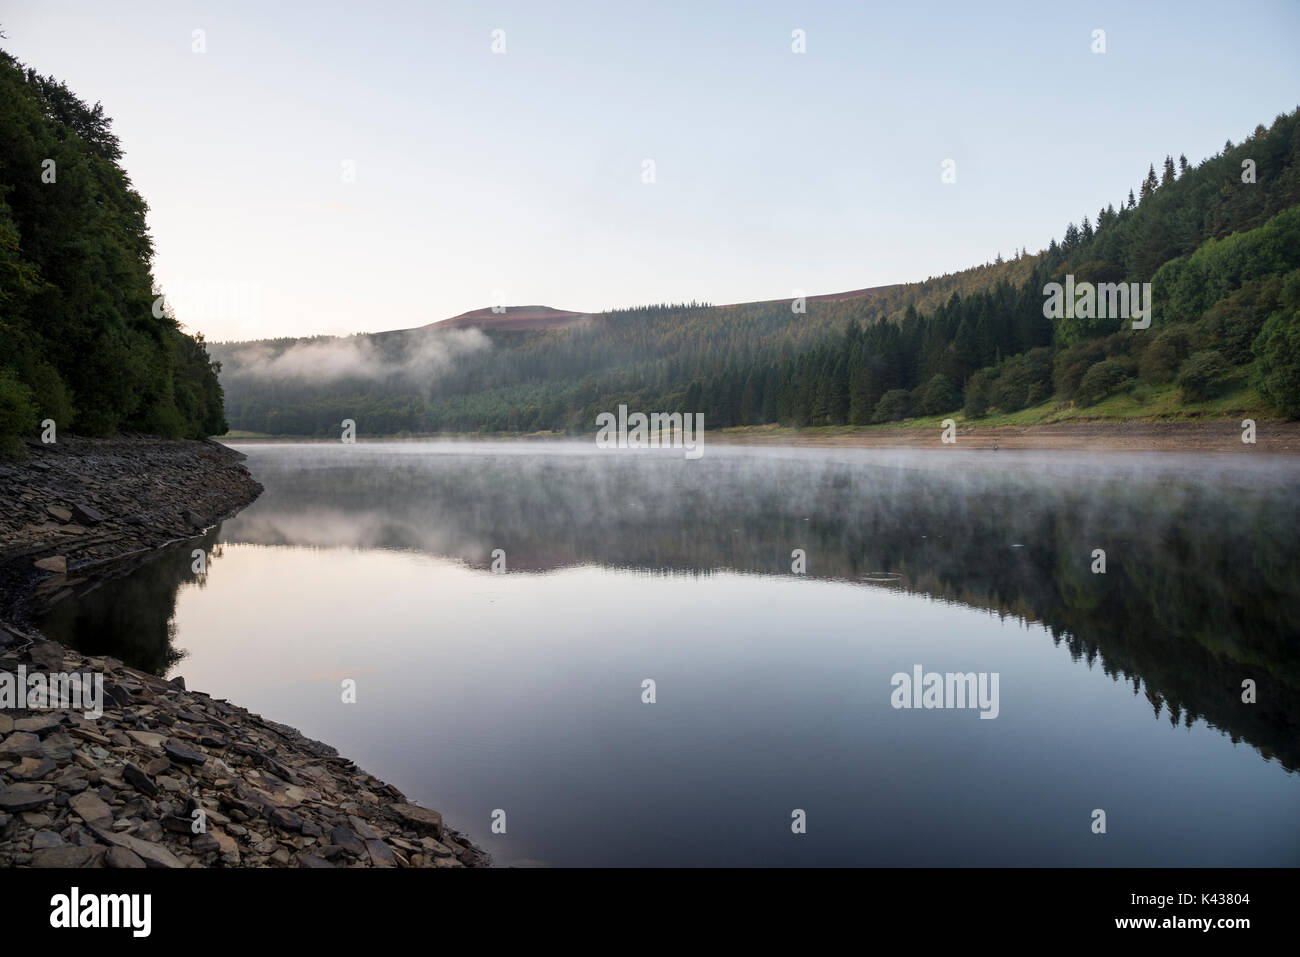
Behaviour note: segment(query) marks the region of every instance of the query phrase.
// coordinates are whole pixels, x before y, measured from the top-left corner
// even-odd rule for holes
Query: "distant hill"
[[[472,328],[502,330],[542,330],[567,328],[589,322],[593,314],[561,310],[539,305],[503,307],[501,312],[497,312],[491,307],[466,312],[451,318],[426,325],[422,329],[457,329]]]
[[[334,435],[342,419],[354,419],[360,433],[592,431],[596,415],[625,403],[637,409],[703,413],[709,429],[777,423],[794,426],[863,425],[947,414],[969,421],[1031,410],[1038,421],[1122,399],[1126,415],[1300,416],[1300,114],[1292,111],[1195,166],[1169,156],[1123,198],[1070,225],[1046,247],[919,282],[809,295],[801,305],[788,299],[719,305],[695,302],[583,313],[538,306],[478,310],[415,329],[337,339],[321,338],[215,345],[233,428],[273,434]],[[1150,306],[1149,320],[1080,308],[1048,316],[1045,296],[1052,285],[1124,284]]]

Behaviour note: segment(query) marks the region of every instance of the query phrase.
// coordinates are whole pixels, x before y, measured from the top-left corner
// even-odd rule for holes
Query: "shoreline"
[[[68,438],[46,447],[29,441],[27,461],[0,462],[0,694],[0,758],[0,867],[337,867],[488,867],[490,858],[432,810],[410,803],[400,791],[296,730],[217,698],[102,656],[84,655],[44,638],[31,624],[44,610],[74,592],[135,569],[169,545],[192,539],[249,504],[264,490],[242,465],[245,455],[217,443],[128,435],[110,439]],[[76,707],[50,708],[40,696],[17,698],[18,676],[36,673],[83,675],[100,716],[87,700],[66,702]]]
[[[1241,419],[1211,419],[1203,420],[1091,420],[1028,425],[975,425],[957,422],[955,447],[976,450],[1017,450],[1121,452],[1150,452],[1300,455],[1300,422],[1256,419],[1255,443],[1243,442]],[[726,445],[885,449],[952,449],[940,441],[943,417],[878,426],[827,426],[801,429],[776,425],[739,427],[705,432],[704,445]],[[442,433],[359,435],[357,443],[440,441],[456,442],[495,441],[546,442],[573,441],[595,442],[596,433]],[[334,443],[339,439],[314,436],[233,434],[212,439],[222,445],[272,443]]]

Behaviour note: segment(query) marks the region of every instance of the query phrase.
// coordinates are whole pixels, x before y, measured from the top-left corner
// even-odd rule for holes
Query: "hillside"
[[[199,438],[226,431],[221,387],[201,338],[185,334],[157,292],[151,269],[153,249],[146,222],[147,206],[118,161],[123,153],[100,104],[90,107],[59,81],[36,73],[0,50],[0,445],[12,453],[21,438],[35,439],[47,430],[41,423],[52,420],[57,434],[107,435],[124,429],[172,437]]]
[[[578,314],[534,306],[520,308],[514,325],[484,309],[418,329],[333,340],[284,340],[216,345],[232,428],[274,434],[333,435],[346,417],[364,434],[445,431],[591,431],[597,414],[623,403],[639,409],[703,412],[708,427],[869,425],[950,413],[972,421],[1037,407],[1046,421],[1067,409],[1075,418],[1117,396],[1126,396],[1124,418],[1205,414],[1300,417],[1300,121],[1293,111],[1196,166],[1170,156],[1121,201],[1071,224],[1047,249],[917,283],[809,296],[801,310],[787,300],[717,306],[692,303]],[[1064,289],[1081,296],[1053,313],[1050,300]]]

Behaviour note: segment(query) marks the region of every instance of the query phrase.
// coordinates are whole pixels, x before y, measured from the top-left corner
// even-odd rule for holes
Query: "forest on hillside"
[[[949,412],[972,420],[1048,402],[1085,408],[1121,392],[1141,399],[1155,390],[1174,390],[1181,404],[1200,403],[1233,388],[1270,414],[1300,418],[1300,115],[1299,111],[1281,116],[1196,166],[1169,156],[1124,197],[1071,224],[1046,249],[847,301],[809,301],[801,312],[786,301],[720,307],[696,303],[607,311],[583,327],[544,331],[488,331],[480,344],[424,371],[411,357],[440,347],[437,328],[344,338],[217,344],[232,428],[274,434],[333,435],[345,417],[366,435],[451,431],[528,432],[541,430],[592,431],[596,415],[624,403],[637,410],[702,412],[709,428],[776,423],[795,426],[864,425]],[[1045,288],[1068,278],[1074,283],[1150,284],[1150,324],[1145,329],[1118,315],[1045,315]],[[281,375],[282,362],[305,348],[359,350],[370,360],[365,374]]]
[[[42,421],[53,420],[57,434],[106,435],[126,430],[193,439],[226,432],[221,385],[201,336],[186,335],[157,294],[151,267],[153,248],[146,221],[147,206],[120,164],[122,150],[100,103],[90,107],[57,79],[40,75],[0,49],[0,443],[9,453],[42,434]]]

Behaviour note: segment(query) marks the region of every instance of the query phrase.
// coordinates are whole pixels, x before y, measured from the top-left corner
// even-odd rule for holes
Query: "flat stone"
[[[374,867],[397,867],[397,861],[391,848],[381,840],[370,840],[365,844],[372,863]]]
[[[97,510],[89,506],[78,504],[74,504],[72,508],[72,514],[76,521],[84,525],[93,525],[98,524],[106,520],[106,516]]]
[[[36,781],[45,777],[57,768],[57,763],[47,758],[23,758],[18,765],[8,771],[10,778],[19,781]]]
[[[425,851],[435,857],[451,857],[455,854],[452,849],[439,841],[429,837],[423,837],[420,842]]]
[[[48,830],[43,830],[34,833],[32,837],[31,848],[33,851],[64,846],[67,844],[59,833]]]
[[[61,522],[66,523],[72,521],[73,515],[71,510],[62,506],[48,505],[45,510],[49,515]]]
[[[203,753],[176,743],[172,739],[162,744],[163,749],[170,758],[181,763],[196,765],[204,765],[207,761],[207,755]]]
[[[147,867],[143,859],[128,848],[115,846],[107,849],[104,858],[104,863],[108,868],[119,869],[138,869]]]
[[[68,802],[70,809],[76,813],[88,824],[96,824],[107,825],[111,823],[113,815],[111,808],[102,800],[93,793],[86,791],[71,797]]]
[[[61,645],[50,641],[38,641],[31,646],[28,652],[33,661],[43,671],[61,671],[63,667],[64,650]]]
[[[66,574],[67,570],[67,562],[65,556],[59,555],[35,560],[33,563],[36,568],[58,574]]]
[[[382,834],[370,825],[363,819],[354,815],[349,815],[349,823],[358,836],[365,840],[377,840],[382,838]]]
[[[40,757],[44,756],[39,737],[33,733],[27,732],[15,731],[0,743],[0,756],[25,757]]]
[[[62,731],[55,731],[44,738],[41,747],[42,755],[60,763],[66,762],[73,754],[76,748],[76,743],[69,735]]]
[[[391,808],[392,813],[409,826],[418,831],[432,832],[436,836],[441,836],[443,828],[443,821],[440,813],[419,806],[408,804],[399,804]]]
[[[151,732],[130,730],[126,732],[128,737],[144,747],[156,749],[161,748],[168,737],[167,735]]]
[[[54,800],[54,789],[48,785],[38,784],[17,784],[0,791],[0,811],[14,813],[34,810],[46,806]]]
[[[299,853],[297,859],[299,867],[304,868],[320,868],[333,869],[334,865],[322,858],[317,856],[305,853]]]
[[[60,717],[53,715],[41,715],[18,719],[13,722],[13,727],[15,731],[33,733],[38,735],[58,728],[61,723]]]
[[[104,853],[104,848],[96,846],[63,846],[34,851],[31,864],[33,868],[82,868],[95,866],[99,863]]]
[[[175,869],[185,867],[184,863],[165,847],[130,835],[113,833],[112,831],[96,827],[94,832],[106,843],[130,850],[140,857],[148,867]]]
[[[268,817],[272,824],[284,830],[293,831],[301,831],[303,826],[303,819],[296,814],[283,808],[275,808]]]
[[[365,857],[367,853],[365,844],[352,829],[345,827],[335,827],[330,835],[332,844],[341,847],[343,851],[357,857]]]
[[[160,789],[157,785],[145,772],[135,765],[128,762],[123,769],[123,779],[139,791],[151,797],[157,795]]]

